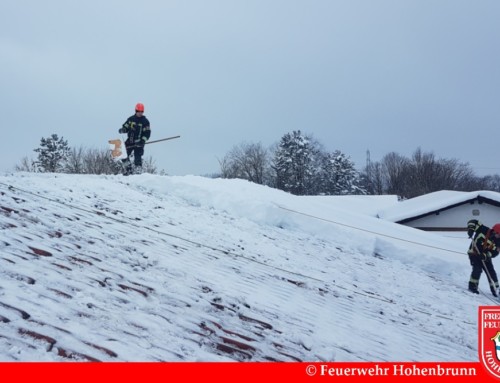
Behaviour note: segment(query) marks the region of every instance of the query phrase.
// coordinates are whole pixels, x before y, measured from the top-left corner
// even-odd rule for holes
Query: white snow
[[[480,281],[484,295],[472,295],[465,291],[471,269],[466,255],[467,237],[453,238],[417,230],[373,217],[378,199],[360,199],[358,205],[353,197],[300,197],[240,180],[217,180],[192,176],[176,177],[144,175],[130,177],[16,173],[0,176],[0,361],[61,361],[65,360],[146,361],[306,360],[314,361],[477,361],[477,306],[493,304],[485,276]],[[381,207],[388,206],[392,197],[380,199]]]
[[[481,191],[465,192],[457,191],[443,190],[412,198],[396,204],[390,205],[378,212],[379,217],[392,222],[398,222],[408,218],[425,214],[455,205],[476,199],[480,197],[486,198],[492,201],[500,202],[500,193],[491,191]]]

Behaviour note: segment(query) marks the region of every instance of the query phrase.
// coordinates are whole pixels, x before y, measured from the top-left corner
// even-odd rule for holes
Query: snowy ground
[[[397,225],[373,217],[374,206],[360,202],[358,211],[355,204],[327,197],[299,197],[239,180],[214,180],[200,177],[136,176],[86,176],[18,173],[0,176],[0,360],[43,361],[83,360],[124,361],[268,361],[477,361],[477,306],[494,304],[489,295],[473,295],[464,291],[471,271],[465,251],[469,242],[464,238],[446,237]],[[490,294],[484,276],[479,287]]]

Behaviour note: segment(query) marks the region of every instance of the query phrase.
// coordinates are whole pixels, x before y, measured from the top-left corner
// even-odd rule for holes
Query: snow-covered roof
[[[470,321],[470,313],[491,302],[486,295],[472,297],[456,287],[467,283],[463,271],[469,267],[467,258],[461,255],[469,240],[441,236],[365,215],[358,210],[348,211],[333,207],[329,198],[307,199],[241,180],[213,179],[192,176],[174,177],[144,174],[127,177],[38,173],[17,173],[0,177],[0,361],[160,361],[175,362],[299,360],[342,361],[390,360],[409,361],[470,361],[478,357],[476,323]],[[449,337],[442,334],[443,319],[460,324]],[[457,338],[472,347],[456,347]],[[486,277],[480,281],[489,292]],[[443,284],[454,288],[440,289]]]
[[[303,196],[297,197],[302,200],[307,201],[322,202],[326,202],[329,207],[335,208],[372,216],[377,218],[377,215],[380,210],[388,208],[398,204],[398,199],[397,195],[341,195],[339,196]]]
[[[431,193],[403,201],[397,204],[382,210],[378,212],[378,217],[393,222],[399,222],[433,213],[466,203],[473,200],[481,200],[496,205],[500,205],[500,193],[491,191],[483,191],[465,192],[445,190]]]

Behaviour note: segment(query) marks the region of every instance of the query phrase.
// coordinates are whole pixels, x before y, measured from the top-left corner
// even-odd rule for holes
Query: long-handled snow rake
[[[125,151],[123,149],[123,143],[121,139],[112,139],[114,140],[109,140],[108,143],[113,146],[111,149],[111,154],[113,159],[122,159],[127,158]],[[156,140],[146,142],[145,145],[151,144],[164,141],[180,138],[180,135],[176,136],[174,136]],[[136,145],[128,147],[130,148],[137,147],[135,146]]]

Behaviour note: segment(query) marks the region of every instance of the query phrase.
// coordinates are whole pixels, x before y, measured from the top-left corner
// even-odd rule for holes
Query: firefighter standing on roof
[[[128,137],[125,143],[127,158],[122,160],[125,168],[125,174],[127,175],[133,173],[132,164],[129,158],[133,152],[134,157],[135,173],[142,173],[142,157],[144,154],[144,145],[150,139],[151,132],[149,120],[144,115],[144,105],[141,103],[137,103],[135,109],[135,114],[128,118],[119,130],[119,133],[126,133]]]
[[[499,249],[496,244],[500,242],[500,224],[496,224],[493,230],[474,219],[468,221],[467,227],[468,229],[468,235],[472,240],[468,252],[470,262],[472,267],[472,271],[469,282],[469,291],[478,294],[479,280],[483,269],[487,275],[491,291],[494,296],[498,296],[497,291],[499,287],[498,278],[491,259],[495,257],[499,254]]]

